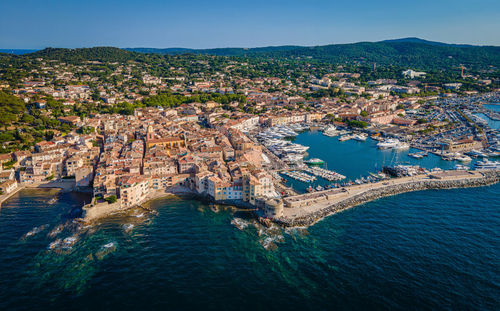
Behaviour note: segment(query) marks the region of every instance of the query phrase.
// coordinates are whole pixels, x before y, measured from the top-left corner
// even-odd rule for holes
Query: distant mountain
[[[178,54],[189,53],[226,56],[289,58],[308,58],[329,63],[342,64],[355,62],[385,65],[409,66],[423,69],[436,68],[446,68],[461,65],[479,68],[485,68],[491,65],[500,68],[500,47],[492,46],[480,46],[449,44],[424,40],[417,38],[403,38],[376,42],[363,42],[348,44],[336,44],[310,47],[296,46],[283,46],[252,48],[185,49],[178,48],[168,49],[129,48],[128,51],[167,54]]]
[[[125,48],[125,50],[134,52],[147,53],[168,54],[173,55],[189,53],[200,54],[214,55],[223,56],[235,56],[250,55],[269,52],[276,51],[288,51],[296,49],[302,46],[268,46],[270,47],[246,48],[224,48],[202,49],[174,48],[167,48],[163,49],[153,48]]]
[[[381,42],[392,43],[419,43],[438,46],[446,46],[465,47],[473,47],[473,45],[463,44],[450,44],[441,42],[431,41],[426,40],[414,37],[409,37],[407,38],[393,39],[381,41]]]
[[[123,49],[129,51],[134,52],[145,53],[166,54],[172,54],[170,55],[179,54],[190,53],[194,53],[195,50],[187,48],[167,48],[163,49],[155,48],[125,48]]]
[[[416,38],[405,38],[378,42],[363,42],[348,44],[336,44],[310,47],[296,46],[276,46],[253,48],[231,48],[197,49],[173,48],[162,49],[148,48],[133,48],[123,49],[111,47],[101,47],[74,49],[48,48],[25,55],[29,57],[40,57],[63,60],[69,62],[78,62],[92,60],[115,62],[121,62],[131,60],[149,61],[144,57],[152,56],[190,54],[260,58],[291,59],[307,59],[313,61],[341,64],[363,63],[369,65],[375,64],[385,66],[391,65],[426,70],[446,68],[447,69],[462,65],[470,69],[485,69],[491,66],[500,68],[500,47],[488,46],[456,45],[429,41]]]

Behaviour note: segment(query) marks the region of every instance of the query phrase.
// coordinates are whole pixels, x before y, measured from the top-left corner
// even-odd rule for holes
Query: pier
[[[4,194],[0,196],[0,207],[1,209],[2,204],[17,193],[26,188],[23,186],[19,186],[11,192],[9,193]]]
[[[407,177],[396,178],[369,184],[355,185],[347,187],[328,190],[288,197],[284,199],[283,215],[272,220],[275,222],[286,227],[301,226],[308,226],[328,216],[346,209],[383,197],[408,192],[432,189],[446,189],[484,186],[496,183],[500,181],[500,171],[491,170],[489,171],[462,171],[454,170],[452,171],[444,171]]]
[[[325,169],[317,167],[309,167],[302,169],[306,172],[318,177],[320,177],[326,180],[331,181],[341,180],[346,178],[345,176],[330,170]]]
[[[316,180],[316,177],[314,176],[309,175],[300,171],[285,171],[281,173],[293,179],[308,183],[312,182]]]

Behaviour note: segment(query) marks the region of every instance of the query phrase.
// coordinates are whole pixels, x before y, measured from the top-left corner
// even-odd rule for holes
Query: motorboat
[[[398,150],[406,150],[410,148],[410,145],[408,143],[402,142],[398,142],[400,143],[396,145],[393,149]]]
[[[455,165],[454,169],[457,170],[469,170],[469,167],[464,165],[458,164],[456,165]]]
[[[328,126],[323,132],[324,135],[327,136],[331,137],[336,136],[340,133],[339,132],[336,128],[335,126]]]
[[[486,160],[482,161],[479,161],[475,163],[474,167],[477,169],[486,170],[490,169],[495,170],[500,170],[500,162],[496,161],[493,161]]]
[[[359,141],[367,141],[365,140],[369,137],[368,136],[367,134],[355,134],[357,135],[353,135],[352,139]]]
[[[324,161],[318,158],[314,158],[310,159],[304,162],[311,165],[320,165],[324,164]]]
[[[455,161],[456,160],[463,162],[468,162],[472,161],[472,158],[466,155],[459,155],[455,157]]]
[[[422,159],[424,157],[423,154],[419,153],[409,153],[408,156],[418,159]]]
[[[396,147],[396,146],[400,144],[400,141],[397,139],[389,139],[382,141],[376,144],[379,149],[392,149]]]
[[[345,141],[349,140],[353,138],[353,136],[347,134],[345,135],[344,135],[338,138],[340,139],[337,140],[341,141]]]
[[[476,157],[475,158],[479,157],[483,158],[488,156],[484,153],[480,151],[476,150],[472,150],[466,153],[466,154],[472,157]]]

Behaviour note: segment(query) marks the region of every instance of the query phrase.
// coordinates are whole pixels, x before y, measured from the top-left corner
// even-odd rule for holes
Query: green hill
[[[35,58],[41,57],[48,59],[60,60],[67,62],[97,61],[110,62],[122,62],[138,58],[137,57],[137,53],[124,50],[119,48],[111,47],[94,47],[90,48],[80,48],[76,49],[56,48],[48,48],[25,55]]]
[[[158,49],[144,48],[126,49],[130,51],[166,54],[176,54],[191,53],[226,56],[288,58],[308,58],[324,62],[337,64],[354,63],[376,63],[380,65],[388,65],[407,66],[424,69],[448,68],[460,65],[468,66],[472,68],[486,68],[490,66],[500,67],[500,47],[492,46],[478,46],[450,44],[428,41],[416,38],[406,38],[376,42],[362,42],[350,44],[336,44],[310,47],[290,46],[285,46],[254,48],[247,49],[243,48],[229,48],[207,49]]]
[[[500,47],[492,46],[480,46],[449,44],[424,40],[416,38],[407,38],[377,42],[363,42],[348,44],[336,44],[310,47],[292,46],[285,46],[249,48],[186,49],[182,48],[159,49],[149,48],[139,48],[123,49],[111,47],[101,47],[74,49],[48,48],[26,55],[30,57],[40,57],[60,60],[68,62],[95,61],[120,62],[131,60],[147,60],[154,56],[191,54],[257,58],[294,59],[305,59],[334,64],[351,64],[356,63],[385,66],[390,65],[430,70],[443,68],[448,69],[463,65],[470,69],[486,69],[492,66],[498,68],[500,67]]]

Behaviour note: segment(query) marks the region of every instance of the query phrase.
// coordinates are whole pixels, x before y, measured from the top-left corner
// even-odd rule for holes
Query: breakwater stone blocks
[[[408,192],[435,189],[447,189],[458,188],[477,187],[491,185],[500,181],[500,171],[493,170],[489,171],[480,171],[481,176],[479,178],[476,174],[474,177],[447,180],[445,179],[424,179],[398,184],[389,185],[368,190],[361,193],[350,196],[338,202],[306,215],[291,219],[278,218],[272,219],[276,223],[286,227],[305,226],[309,226],[328,216],[346,209],[380,198]]]

